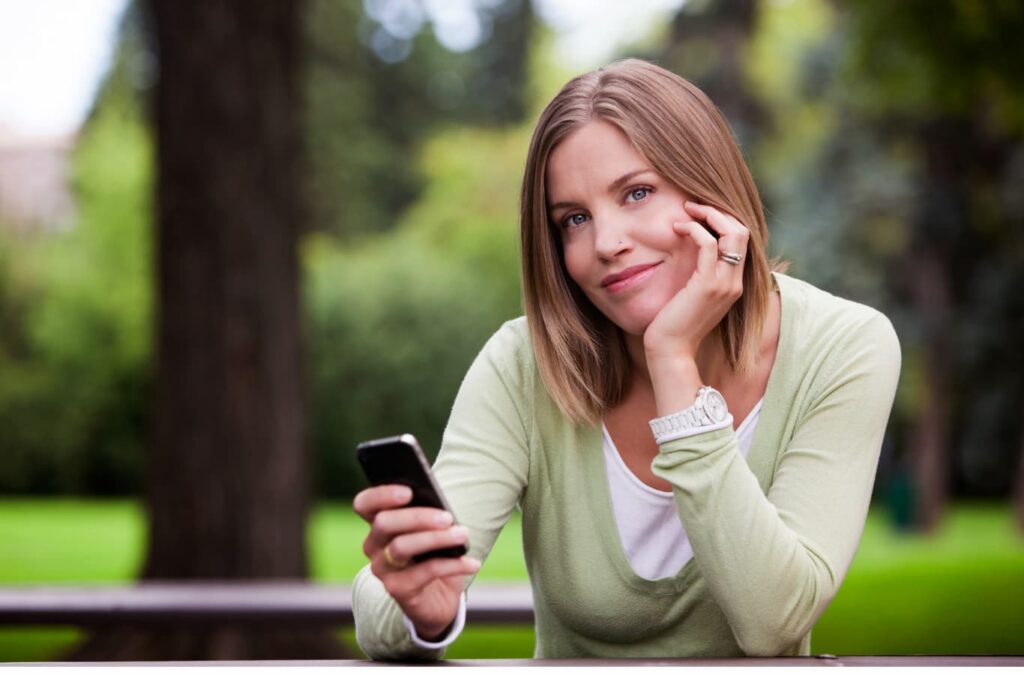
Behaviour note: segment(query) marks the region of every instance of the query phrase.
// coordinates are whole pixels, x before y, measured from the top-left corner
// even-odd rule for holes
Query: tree
[[[832,2],[805,0],[783,6],[765,2],[776,16],[774,39],[763,40],[759,53],[762,80],[790,68],[768,69],[763,58],[779,45],[779,25],[792,26],[815,16],[816,41],[794,59],[798,75],[772,103],[783,139],[773,142],[768,181],[779,192],[777,221],[791,220],[780,230],[797,253],[796,269],[805,273],[810,262],[827,289],[880,307],[894,320],[903,346],[904,362],[890,440],[896,455],[884,461],[907,474],[913,506],[897,520],[927,531],[937,524],[948,495],[1002,497],[1009,494],[1022,432],[1019,403],[1024,393],[1019,374],[1024,366],[1019,348],[1024,301],[1016,290],[1024,281],[1024,209],[1017,197],[1024,151],[1024,78],[1018,64],[1024,56],[1024,10],[1014,3]]]
[[[309,186],[311,228],[351,240],[391,230],[425,185],[416,157],[424,141],[438,129],[463,123],[488,125],[516,123],[523,118],[527,55],[533,19],[528,0],[494,0],[473,5],[470,18],[480,27],[480,42],[468,51],[452,52],[436,40],[426,0],[378,0],[368,3],[310,0],[305,19],[305,137],[310,165]]]
[[[969,494],[1007,494],[1022,433],[1019,404],[1024,392],[1019,375],[1024,365],[1020,352],[1022,303],[1018,289],[1024,281],[1024,208],[1009,195],[1019,186],[1020,158],[1024,156],[1024,75],[1019,66],[1024,55],[1024,8],[1015,3],[979,3],[933,2],[875,3],[860,1],[844,5],[850,29],[850,60],[842,83],[848,88],[846,103],[860,112],[876,139],[914,155],[914,200],[904,246],[891,260],[890,289],[915,319],[920,331],[909,343],[921,355],[911,365],[924,385],[909,443],[916,480],[917,524],[926,531],[936,525],[946,496],[954,486]],[[958,464],[960,485],[952,485],[950,473]]]
[[[1015,482],[1015,490],[1014,497],[1018,528],[1024,532],[1024,434],[1022,434],[1022,439],[1018,444],[1018,461]]]
[[[301,1],[275,0],[254,4],[238,0],[153,0],[151,5],[159,70],[155,100],[157,179],[157,367],[152,451],[149,460],[148,503],[150,532],[143,579],[215,579],[296,578],[306,576],[305,523],[309,497],[300,324],[299,277],[296,246],[305,221],[300,189],[302,177],[299,70]],[[319,658],[339,655],[342,649],[325,633],[298,629],[248,630],[226,627],[199,630],[186,627],[174,632],[125,628],[99,634],[79,651],[79,658],[153,659],[250,658]]]
[[[756,26],[759,4],[758,0],[714,0],[687,4],[674,16],[668,41],[659,60],[700,87],[720,109],[728,121],[741,146],[752,145],[768,122],[766,113],[751,86],[745,70],[744,55]]]

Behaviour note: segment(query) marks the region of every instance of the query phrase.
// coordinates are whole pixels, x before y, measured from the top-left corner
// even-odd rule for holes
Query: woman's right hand
[[[419,637],[427,641],[435,641],[441,637],[456,618],[466,576],[479,570],[480,562],[467,556],[456,558],[436,557],[417,563],[411,559],[415,556],[433,550],[467,543],[467,533],[463,526],[453,526],[451,513],[443,510],[424,507],[404,507],[413,498],[409,487],[398,485],[382,485],[362,490],[354,499],[354,510],[372,526],[362,548],[371,563],[371,569],[413,624]]]

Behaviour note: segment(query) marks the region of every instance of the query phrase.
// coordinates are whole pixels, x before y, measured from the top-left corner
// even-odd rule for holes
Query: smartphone
[[[398,436],[367,441],[357,446],[357,457],[370,484],[374,486],[389,484],[405,485],[412,489],[413,496],[408,506],[429,507],[446,510],[453,515],[453,523],[457,523],[455,516],[435,480],[427,460],[415,437],[411,433]],[[466,544],[428,551],[413,557],[415,563],[436,557],[459,557],[469,553]]]

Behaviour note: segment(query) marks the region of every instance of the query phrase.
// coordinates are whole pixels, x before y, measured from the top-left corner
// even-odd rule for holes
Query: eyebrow
[[[646,168],[628,172],[611,182],[606,190],[610,193],[618,191],[623,186],[631,180],[640,175],[647,173],[653,173],[653,170]],[[568,201],[562,201],[549,206],[549,213],[559,209],[572,207],[580,205],[576,202]]]

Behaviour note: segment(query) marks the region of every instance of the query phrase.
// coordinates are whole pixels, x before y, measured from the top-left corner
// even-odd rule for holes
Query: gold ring
[[[393,558],[388,545],[383,550],[383,554],[386,561],[389,565],[397,569],[402,569],[408,565],[408,561],[400,563]]]

